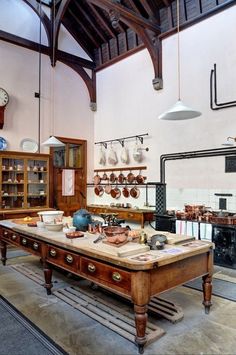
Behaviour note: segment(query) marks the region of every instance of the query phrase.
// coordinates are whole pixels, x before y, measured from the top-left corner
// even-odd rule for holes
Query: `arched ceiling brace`
[[[157,37],[161,32],[160,27],[156,24],[146,19],[139,15],[135,12],[123,6],[116,2],[109,0],[87,0],[88,3],[94,4],[109,12],[111,10],[119,12],[120,16],[120,19],[136,32],[140,37],[148,50],[151,57],[154,69],[155,78],[153,80],[153,85],[154,89],[158,90],[163,88],[162,73],[162,59],[161,42]]]
[[[96,75],[94,70],[92,70],[92,78],[90,78],[90,77],[84,69],[83,67],[72,61],[71,62],[62,57],[61,59],[60,56],[60,52],[58,52],[58,60],[62,62],[71,68],[79,74],[85,83],[87,87],[89,93],[90,99],[90,107],[92,111],[96,111],[97,108],[96,103]]]
[[[59,50],[58,53],[58,60],[62,62],[76,71],[84,81],[86,85],[89,92],[91,102],[90,106],[92,110],[96,110],[96,77],[94,72],[95,66],[93,62]],[[6,32],[0,30],[0,40],[2,40],[12,44],[17,45],[24,48],[38,52],[39,50],[38,43],[28,40]],[[50,56],[50,48],[41,44],[41,53]],[[86,68],[92,71],[92,77],[91,79],[84,69]]]
[[[57,12],[55,15],[55,20],[54,17],[54,6],[52,6],[51,13],[51,31],[53,40],[52,41],[52,46],[51,44],[52,49],[51,60],[52,66],[55,66],[57,58],[56,53],[57,53],[58,41],[59,31],[61,23],[61,21],[64,15],[71,0],[61,0],[58,11]],[[54,52],[54,56],[53,54]]]
[[[51,25],[50,20],[47,15],[46,15],[44,11],[41,11],[41,19],[42,25],[43,25],[46,32],[47,37],[48,41],[48,44],[50,47],[51,43]],[[40,15],[39,2],[38,2],[35,0],[23,0],[26,4],[30,6],[36,14],[40,17]]]

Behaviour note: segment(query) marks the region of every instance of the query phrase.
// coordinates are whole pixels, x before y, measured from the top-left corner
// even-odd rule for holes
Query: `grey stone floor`
[[[30,256],[12,258],[7,261],[7,266],[0,265],[0,294],[6,298],[26,316],[47,334],[71,355],[123,355],[138,354],[137,347],[131,342],[127,340],[53,296],[47,296],[43,287],[12,269],[9,265],[20,263],[28,263],[37,269],[41,267],[37,257]],[[184,312],[184,319],[175,325],[164,319],[150,319],[157,325],[166,331],[165,335],[145,348],[145,355],[200,354],[236,354],[236,302],[229,301],[218,297],[213,296],[213,305],[209,315],[205,315],[202,303],[202,293],[185,287],[179,287],[162,295],[162,297],[181,306]],[[78,281],[73,278],[69,278],[55,271],[53,279],[58,281],[54,285],[54,289],[70,285],[82,283],[86,287],[86,281]],[[112,302],[125,309],[130,308],[130,306],[117,300],[117,298],[110,296]],[[221,272],[227,274],[227,269],[217,268]],[[230,271],[230,277],[234,278],[236,273]],[[97,291],[102,295],[101,291]]]

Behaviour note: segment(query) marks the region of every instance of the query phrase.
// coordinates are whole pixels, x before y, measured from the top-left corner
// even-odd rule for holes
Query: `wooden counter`
[[[119,219],[123,219],[126,221],[131,221],[136,222],[141,224],[141,228],[145,228],[144,227],[145,222],[152,222],[154,219],[154,212],[156,211],[142,209],[122,208],[106,206],[102,205],[89,205],[86,207],[89,212],[93,214],[98,215],[101,213],[118,213],[118,217]]]
[[[1,259],[4,266],[6,264],[7,256],[7,245],[12,244],[37,256],[41,259],[44,271],[45,281],[44,287],[50,295],[52,286],[52,265],[56,266],[80,276],[132,301],[134,305],[136,332],[135,340],[141,354],[144,350],[144,346],[148,340],[148,335],[146,334],[147,314],[148,305],[152,297],[198,277],[203,277],[203,303],[205,307],[205,312],[208,313],[211,305],[212,277],[213,268],[212,243],[200,241],[186,242],[182,245],[166,245],[164,250],[155,250],[145,253],[146,260],[142,260],[142,252],[137,249],[137,254],[129,257],[119,257],[117,249],[124,251],[134,247],[134,243],[130,242],[119,248],[102,243],[93,243],[98,236],[86,233],[84,237],[71,240],[66,238],[63,232],[53,232],[15,223],[7,220],[0,222],[0,237]],[[136,248],[143,247],[136,243]]]

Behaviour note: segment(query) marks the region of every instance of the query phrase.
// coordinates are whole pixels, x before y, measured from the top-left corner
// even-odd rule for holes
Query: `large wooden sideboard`
[[[152,222],[154,219],[154,211],[146,209],[121,208],[119,207],[112,207],[104,205],[87,205],[87,207],[86,207],[89,212],[93,214],[98,215],[102,213],[116,213],[118,214],[118,218],[123,219],[126,221],[130,221],[134,222],[139,223],[141,224],[141,228],[145,228],[144,227],[145,222]]]
[[[146,332],[148,305],[152,297],[198,277],[203,277],[203,303],[205,307],[205,312],[208,313],[211,305],[211,301],[213,262],[212,252],[213,244],[209,242],[197,241],[191,244],[173,246],[168,244],[163,251],[155,250],[148,253],[153,256],[147,261],[137,259],[137,255],[130,257],[120,257],[116,249],[128,250],[134,247],[134,243],[130,242],[118,248],[102,243],[93,243],[98,236],[86,233],[85,237],[71,240],[66,238],[63,232],[53,232],[10,222],[9,220],[0,221],[0,237],[1,259],[4,266],[6,264],[7,256],[7,244],[13,244],[41,258],[45,279],[45,287],[48,294],[51,294],[52,284],[52,265],[56,266],[89,280],[111,291],[132,301],[134,305],[136,332],[135,340],[141,354],[148,339]],[[139,243],[135,247],[140,248]],[[137,254],[142,253],[137,250]]]

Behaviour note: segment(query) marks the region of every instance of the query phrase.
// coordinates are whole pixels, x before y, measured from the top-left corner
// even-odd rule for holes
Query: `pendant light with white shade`
[[[178,70],[177,68],[178,76],[178,100],[170,109],[166,111],[158,117],[159,119],[166,120],[171,120],[173,121],[178,120],[182,120],[191,119],[197,117],[201,115],[201,112],[200,112],[189,107],[184,104],[181,100],[180,79],[180,34],[179,36],[180,28],[179,30],[180,25],[179,4],[179,0],[177,0],[176,4],[177,8],[177,62]]]
[[[55,44],[54,40],[55,28],[55,0],[53,0],[53,14],[52,18],[53,24],[52,45],[52,61],[53,69],[52,67],[53,72],[52,77],[52,97],[51,101],[52,113],[52,131],[54,131],[54,87],[54,80],[55,60]],[[58,139],[53,135],[46,140],[46,141],[42,143],[43,146],[50,147],[61,147],[66,145]]]

